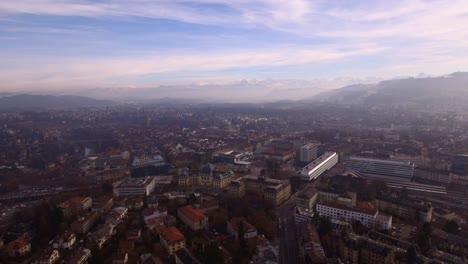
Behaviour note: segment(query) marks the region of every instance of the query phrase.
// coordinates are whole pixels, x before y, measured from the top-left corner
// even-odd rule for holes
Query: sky
[[[42,90],[111,87],[156,87],[162,85],[173,85],[225,83],[246,79],[331,80],[353,77],[363,81],[367,78],[390,78],[398,76],[413,76],[422,73],[437,75],[468,70],[468,1],[432,0],[428,1],[406,0],[399,1],[359,0],[169,0],[24,0],[18,1],[0,0],[0,91]]]

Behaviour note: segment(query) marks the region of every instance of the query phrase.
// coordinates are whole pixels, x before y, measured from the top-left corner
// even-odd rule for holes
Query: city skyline
[[[2,91],[21,91],[62,90],[87,88],[140,87],[157,87],[161,85],[174,85],[220,83],[230,83],[245,79],[319,80],[342,81],[341,77],[353,77],[350,83],[401,76],[415,76],[421,73],[440,75],[468,69],[468,30],[465,26],[468,22],[468,3],[461,1],[359,1],[351,3],[344,1],[243,1],[210,0],[157,2],[149,1],[44,1],[0,2],[0,46]]]

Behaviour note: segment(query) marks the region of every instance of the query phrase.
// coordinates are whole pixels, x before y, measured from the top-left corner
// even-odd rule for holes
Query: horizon
[[[59,91],[63,93],[96,88],[140,88],[224,85],[230,90],[233,83],[249,80],[284,82],[282,87],[294,86],[294,82],[305,82],[302,88],[321,90],[333,89],[356,83],[374,83],[403,76],[417,76],[422,73],[433,77],[466,70],[468,63],[468,29],[462,25],[468,24],[468,3],[461,1],[403,1],[388,3],[384,1],[333,2],[296,0],[287,2],[270,0],[250,1],[201,0],[161,2],[140,1],[129,3],[117,0],[89,1],[29,1],[0,3],[0,43],[2,92],[34,92]]]

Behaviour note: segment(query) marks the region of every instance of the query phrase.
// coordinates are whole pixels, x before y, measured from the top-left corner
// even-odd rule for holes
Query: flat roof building
[[[378,179],[384,179],[403,181],[411,181],[414,175],[415,167],[413,163],[409,162],[395,161],[375,159],[366,158],[358,157],[349,157],[345,162],[347,170],[354,171],[360,174],[365,177],[369,178]]]
[[[338,163],[338,154],[335,152],[327,152],[307,165],[301,170],[301,178],[308,181],[316,179],[325,172],[332,168],[334,166]]]
[[[153,192],[156,183],[154,177],[144,177],[142,178],[128,178],[124,180],[115,186],[113,192],[115,197],[130,196],[147,196]]]

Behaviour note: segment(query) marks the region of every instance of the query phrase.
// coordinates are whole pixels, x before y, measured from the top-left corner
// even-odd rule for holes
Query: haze
[[[89,89],[104,89],[163,88],[167,90],[202,86],[208,90],[215,84],[221,93],[237,89],[248,80],[247,90],[263,89],[258,95],[264,96],[265,85],[270,90],[297,89],[293,99],[316,94],[321,91],[356,83],[372,83],[380,80],[402,76],[416,76],[421,73],[439,75],[465,70],[468,62],[468,3],[464,1],[308,1],[301,0],[281,1],[270,0],[252,1],[201,0],[197,1],[120,1],[116,0],[88,1],[23,0],[25,1],[0,1],[0,92],[33,92],[88,95]]]

